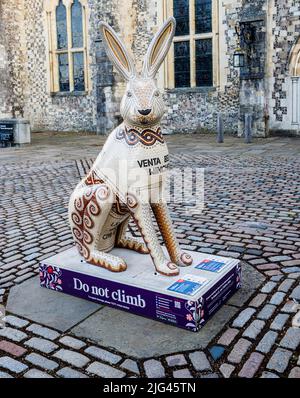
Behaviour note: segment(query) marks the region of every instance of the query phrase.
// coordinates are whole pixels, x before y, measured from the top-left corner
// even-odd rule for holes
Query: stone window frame
[[[163,84],[165,89],[180,91],[208,91],[212,89],[215,90],[220,84],[219,48],[219,15],[220,9],[219,0],[212,0],[212,32],[209,33],[195,34],[195,0],[189,0],[190,35],[182,36],[175,36],[170,50],[167,56],[165,66],[163,73]],[[213,85],[200,87],[196,85],[196,48],[195,41],[201,39],[207,39],[212,38],[213,58]],[[191,83],[190,87],[175,87],[174,55],[174,42],[178,41],[190,41],[190,71]],[[173,0],[162,0],[162,9],[159,10],[159,16],[161,20],[166,20],[168,17],[173,16]]]
[[[300,113],[299,109],[300,103],[300,36],[292,48],[290,52],[289,59],[289,74],[291,78],[291,86],[292,102],[292,106],[290,107],[291,111],[291,125],[299,129],[300,119]]]
[[[83,47],[79,48],[73,48],[72,43],[72,31],[71,8],[74,0],[62,0],[62,1],[66,8],[67,16],[67,32],[68,48],[65,50],[58,50],[57,45],[56,9],[58,7],[60,0],[44,0],[44,8],[47,31],[47,44],[48,78],[48,83],[50,94],[67,96],[72,95],[84,95],[89,93],[91,84],[90,85],[88,50],[88,25],[89,13],[88,0],[79,0],[82,6],[83,24]],[[85,91],[74,91],[73,56],[76,52],[83,52],[84,62]],[[60,91],[59,76],[58,53],[68,53],[69,69],[70,91]]]
[[[291,76],[297,77],[296,76],[300,77],[300,36],[292,48],[290,52],[289,59],[289,67]]]

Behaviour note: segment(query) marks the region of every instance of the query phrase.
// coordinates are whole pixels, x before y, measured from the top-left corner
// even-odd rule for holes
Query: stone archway
[[[291,102],[291,122],[292,128],[296,129],[300,129],[300,36],[296,44],[292,48],[290,53],[289,62],[289,74],[291,77],[291,96],[290,94]]]
[[[300,36],[297,41],[292,48],[290,53],[289,60],[289,65],[290,75],[293,76],[299,76],[300,78]]]

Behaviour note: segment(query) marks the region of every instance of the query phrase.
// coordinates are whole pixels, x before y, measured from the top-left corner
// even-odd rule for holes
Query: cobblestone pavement
[[[300,166],[300,140],[280,137],[257,141],[247,146],[239,138],[227,138],[225,145],[217,145],[212,138],[196,135],[167,137],[173,166],[205,167],[205,207],[202,213],[189,217],[180,205],[172,204],[173,220],[182,246],[194,250],[238,258],[249,263],[265,276],[266,280],[204,351],[180,352],[166,356],[137,360],[103,348],[92,342],[59,332],[8,313],[6,317],[6,326],[0,329],[0,378],[13,377],[132,377],[146,376],[151,377],[259,377],[263,378],[300,377],[300,328],[293,327],[292,322],[298,309],[296,303],[300,301],[300,232],[299,228]],[[94,158],[101,148],[103,137],[56,134],[35,134],[32,146],[18,149],[0,149],[0,201],[0,304],[5,305],[10,288],[37,274],[39,261],[72,246],[72,241],[67,221],[67,205],[70,193],[78,181],[83,163],[74,160]]]

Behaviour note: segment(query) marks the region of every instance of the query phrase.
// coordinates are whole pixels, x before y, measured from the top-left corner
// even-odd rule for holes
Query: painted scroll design
[[[109,195],[109,188],[104,184],[99,184],[87,188],[82,196],[74,200],[74,209],[71,215],[72,220],[74,224],[72,230],[76,245],[80,253],[84,258],[89,259],[90,255],[90,251],[89,246],[93,243],[94,239],[92,231],[95,226],[94,217],[100,216],[101,210],[99,202],[106,199]]]
[[[158,142],[162,144],[164,143],[164,138],[163,140],[162,132],[160,127],[155,131],[149,128],[144,130],[140,131],[134,128],[130,128],[128,129],[125,125],[125,128],[119,129],[116,134],[116,138],[119,140],[125,139],[126,143],[130,146],[134,146],[140,143],[146,147],[152,146]]]

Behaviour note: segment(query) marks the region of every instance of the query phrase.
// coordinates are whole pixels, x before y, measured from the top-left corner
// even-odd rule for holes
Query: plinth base
[[[40,278],[42,287],[46,288],[126,311],[196,332],[200,330],[211,316],[241,287],[241,269],[240,262],[235,259],[209,255],[195,252],[187,251],[193,258],[193,266],[180,268],[180,275],[173,277],[164,276],[156,273],[150,256],[123,249],[114,249],[111,253],[125,259],[129,269],[121,273],[114,273],[84,262],[75,247],[42,261],[40,265]]]

